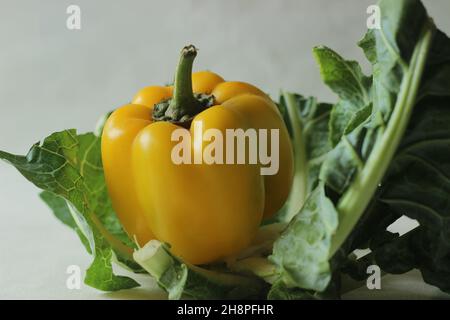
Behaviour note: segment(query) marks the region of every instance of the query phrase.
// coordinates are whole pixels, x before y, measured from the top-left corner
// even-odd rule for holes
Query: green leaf
[[[281,281],[274,284],[271,288],[268,294],[268,300],[315,300],[319,299],[316,292],[302,289],[298,288],[289,288]]]
[[[347,101],[356,107],[370,103],[370,96],[371,78],[364,75],[359,64],[355,61],[346,60],[334,51],[324,46],[314,47],[313,52],[315,57],[320,67],[320,71],[324,82],[339,96],[341,100]]]
[[[300,95],[285,92],[281,95],[279,106],[289,130],[294,148],[294,163],[295,171],[294,180],[290,196],[285,205],[277,216],[278,220],[286,222],[290,221],[295,214],[300,210],[308,195],[317,185],[320,169],[323,161],[327,153],[331,148],[328,138],[328,124],[332,105],[325,103],[320,103],[313,97],[306,98]]]
[[[449,154],[450,146],[450,98],[450,86],[445,84],[450,78],[450,39],[437,30],[427,61],[427,65],[422,77],[422,82],[411,118],[400,145],[379,190],[373,197],[374,205],[363,214],[369,219],[358,225],[352,233],[366,233],[365,237],[350,235],[351,247],[364,248],[369,238],[369,246],[372,251],[370,255],[352,263],[351,269],[347,266],[345,271],[355,276],[358,269],[365,270],[365,264],[378,264],[386,273],[403,273],[415,268],[421,270],[424,281],[450,293],[450,218],[448,209],[450,205],[450,158]],[[387,227],[403,215],[418,221],[419,226],[402,236],[385,231]]]
[[[382,28],[371,30],[359,44],[373,65],[372,87],[367,89],[369,100],[365,102],[356,88],[358,76],[351,78],[348,69],[357,69],[356,64],[349,64],[328,48],[319,47],[318,58],[324,80],[340,97],[340,101],[334,105],[330,121],[331,142],[338,140],[321,165],[319,178],[324,185],[325,191],[320,197],[313,193],[285,231],[284,236],[275,243],[273,261],[279,266],[280,276],[278,282],[286,287],[322,291],[326,289],[332,273],[342,268],[360,270],[358,261],[349,264],[348,255],[356,248],[372,248],[372,261],[379,262],[390,272],[403,272],[415,267],[421,270],[425,280],[445,290],[449,288],[450,242],[449,223],[450,175],[449,134],[450,112],[448,79],[450,43],[447,37],[435,29],[422,4],[417,0],[380,1]],[[327,198],[325,212],[334,212],[340,221],[335,231],[329,236],[322,222],[318,232],[316,224],[300,223],[324,203]],[[400,237],[387,233],[386,228],[402,215],[406,215],[419,221],[420,225],[413,233]],[[325,239],[317,250],[301,246],[310,231],[314,230]],[[324,252],[328,252],[328,258],[324,259]]]
[[[326,197],[324,187],[321,183],[309,196],[301,210],[294,218],[278,240],[274,244],[273,253],[269,259],[277,265],[280,280],[285,286],[290,288],[295,287],[311,290],[320,291],[324,291],[327,287],[331,279],[331,272],[328,260],[332,237],[335,232],[338,225],[338,214],[331,200]]]
[[[376,45],[376,41],[374,31],[374,29],[368,31],[362,39],[358,42],[358,46],[362,49],[366,57],[372,64],[376,64],[377,62]]]
[[[421,80],[426,66],[428,53],[431,47],[434,29],[419,1],[381,1],[380,6],[382,14],[382,28],[378,31],[374,31],[376,42],[377,61],[374,66],[372,115],[364,122],[349,134],[343,137],[336,147],[339,151],[334,150],[327,159],[321,177],[337,192],[342,195],[339,200],[336,207],[340,216],[340,224],[337,232],[333,240],[332,255],[341,246],[367,207],[379,184],[386,173],[397,149],[404,135],[413,111]],[[412,29],[405,23],[410,22],[410,14],[415,14],[419,18]],[[332,163],[340,160],[340,167],[337,171],[330,170]]]
[[[330,133],[329,138],[333,147],[338,143],[343,134],[348,133],[366,119],[371,110],[371,92],[372,78],[364,75],[359,64],[355,61],[348,61],[332,50],[324,46],[320,46],[313,49],[314,56],[320,67],[320,71],[324,82],[339,96],[340,100],[333,108],[330,119],[329,126]]]
[[[92,254],[92,252],[89,241],[84,234],[82,230],[78,226],[71,213],[68,205],[65,199],[51,192],[47,191],[40,192],[41,199],[51,208],[54,215],[58,219],[77,233],[81,241],[86,249],[88,253]]]
[[[401,237],[397,234],[384,230],[371,239],[371,243],[370,245],[373,264],[377,264],[383,271],[394,274],[399,274],[407,272],[416,267],[414,251],[410,250],[414,248],[410,244],[411,236],[415,234],[418,230],[413,230],[406,235]]]
[[[358,233],[365,232],[368,236],[357,239],[350,239],[352,248],[365,246],[366,239],[370,238],[371,259],[387,272],[394,273],[402,273],[415,268],[420,269],[425,281],[450,293],[450,235],[449,231],[450,183],[450,128],[448,124],[450,120],[450,39],[441,32],[436,31],[427,55],[426,65],[421,77],[421,84],[416,93],[416,99],[411,103],[414,107],[400,143],[378,190],[372,196],[376,204],[367,209],[365,215],[368,221],[360,224],[356,227]],[[419,227],[400,237],[386,231],[386,227],[403,215],[419,221]],[[382,34],[372,31],[365,41],[366,55],[372,55],[368,39],[373,38],[378,47],[386,42]],[[424,9],[418,1],[404,2],[406,11],[419,10],[416,16],[424,17]],[[412,39],[417,39],[413,34],[409,33],[403,36],[402,45],[397,48],[407,48]],[[379,69],[387,66],[375,61],[374,69],[380,73],[380,80],[391,78]],[[400,64],[405,64],[403,58],[411,56],[404,49],[397,57]],[[379,96],[385,95],[388,85],[379,85],[380,91]],[[384,115],[390,114],[384,106],[376,108]],[[385,51],[378,49],[376,53],[378,59]],[[374,229],[371,224],[381,226]],[[390,64],[392,70],[399,70]],[[364,264],[366,259],[362,259],[360,264]],[[385,6],[390,4],[383,2]]]
[[[24,177],[43,190],[42,198],[51,208],[57,218],[70,227],[74,229],[89,252],[94,254],[94,261],[87,271],[85,283],[101,290],[110,291],[138,286],[135,281],[129,278],[114,275],[111,266],[112,251],[121,260],[133,265],[132,256],[133,244],[122,229],[112,209],[105,185],[101,161],[100,144],[100,138],[91,133],[81,135],[77,135],[75,130],[66,130],[49,135],[43,142],[34,145],[26,156],[19,156],[0,151],[0,159],[5,160],[18,169]]]
[[[388,206],[390,212],[397,217],[405,215],[419,222],[419,227],[395,241],[383,243],[383,251],[374,244],[371,245],[377,249],[376,261],[388,270],[397,265],[407,265],[411,268],[416,268],[420,269],[426,281],[450,293],[450,213],[448,209],[450,205],[450,126],[450,99],[426,95],[416,107],[404,139],[399,149],[377,199]],[[450,49],[450,38],[446,41]],[[400,248],[397,243],[405,244]],[[450,93],[450,87],[446,91]]]
[[[171,253],[168,245],[162,243],[156,240],[152,240],[134,253],[135,260],[151,275],[155,278],[159,285],[169,293],[169,299],[193,298],[196,299],[248,299],[263,298],[267,290],[267,285],[261,280],[255,277],[247,276],[225,272],[210,270],[191,265],[183,261]]]
[[[105,291],[114,291],[133,288],[140,285],[134,280],[128,277],[115,275],[113,272],[111,263],[113,252],[112,248],[100,236],[94,235],[96,244],[98,243],[97,247],[102,249],[96,249],[96,252],[94,260],[90,266],[86,271],[85,283],[95,288]]]

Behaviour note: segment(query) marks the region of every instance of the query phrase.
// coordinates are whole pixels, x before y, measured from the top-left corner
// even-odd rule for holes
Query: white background
[[[281,88],[318,96],[323,100],[334,101],[335,97],[321,82],[311,51],[314,45],[326,44],[348,58],[365,61],[361,51],[355,44],[365,32],[366,8],[376,0],[259,0],[99,1],[87,0],[79,1],[51,0],[40,1],[0,0],[0,149],[23,155],[32,144],[52,132],[72,127],[85,131],[91,130],[100,115],[129,101],[136,91],[143,86],[171,81],[179,51],[186,44],[193,43],[200,49],[195,68],[214,70],[227,79],[251,82],[271,93],[274,98]],[[83,286],[81,290],[68,290],[65,285],[67,265],[78,264],[83,271],[89,264],[90,259],[74,233],[57,221],[37,196],[38,190],[5,163],[0,164],[0,298],[152,298],[165,297],[150,280],[145,281],[145,288],[108,294]],[[346,296],[352,298],[436,298],[441,296],[437,289],[424,285],[416,272],[402,277],[390,276],[382,281],[383,290],[377,292],[361,289]],[[450,0],[427,0],[426,5],[440,28],[450,34]],[[82,11],[82,30],[70,32],[66,27],[66,9],[69,4],[78,4]]]

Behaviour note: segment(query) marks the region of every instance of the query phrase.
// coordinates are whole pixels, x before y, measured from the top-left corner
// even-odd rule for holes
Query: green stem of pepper
[[[192,45],[182,48],[180,59],[177,67],[175,76],[173,97],[165,114],[173,119],[183,120],[183,118],[190,118],[202,110],[202,105],[194,96],[192,86],[192,68],[194,60],[197,54],[197,49]]]

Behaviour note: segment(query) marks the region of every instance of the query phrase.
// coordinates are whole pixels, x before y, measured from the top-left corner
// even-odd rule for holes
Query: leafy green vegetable
[[[261,280],[257,278],[249,276],[238,275],[227,272],[221,272],[205,269],[185,263],[179,258],[171,254],[168,245],[152,239],[148,244],[134,253],[135,260],[156,279],[159,285],[169,293],[169,299],[178,299],[184,296],[199,299],[248,299],[263,298],[268,286]]]
[[[56,217],[77,232],[82,242],[90,253],[94,253],[94,260],[86,273],[85,283],[96,288],[107,291],[111,291],[139,286],[136,282],[130,278],[116,275],[112,272],[111,259],[114,253],[121,261],[128,262],[131,267],[134,263],[132,257],[132,250],[134,246],[122,229],[112,209],[105,186],[100,153],[100,139],[91,133],[78,136],[74,130],[66,130],[51,135],[42,142],[33,146],[26,156],[19,156],[0,151],[0,158],[12,164],[30,181],[45,191],[41,195],[42,199],[52,208]]]
[[[363,74],[359,65],[356,61],[346,61],[334,51],[326,47],[321,46],[314,48],[315,59],[319,62],[322,77],[324,81],[341,99],[332,110],[329,125],[330,134],[329,138],[333,147],[337,144],[343,135],[349,133],[359,125],[363,120],[367,118],[371,111],[371,89],[372,79]]]
[[[312,97],[306,98],[300,95],[285,92],[281,95],[279,106],[289,130],[294,147],[294,161],[295,171],[293,184],[291,194],[285,205],[277,216],[278,220],[286,222],[290,221],[295,214],[301,209],[308,195],[317,185],[321,165],[327,153],[332,148],[328,140],[329,132],[328,126],[332,105],[324,103],[317,102],[317,99]]]
[[[81,241],[85,247],[88,253],[92,254],[91,247],[89,241],[86,237],[81,228],[77,224],[77,223],[72,215],[69,205],[65,199],[51,192],[47,191],[42,191],[40,194],[41,199],[51,208],[56,218],[75,231],[78,235]]]
[[[318,47],[313,51],[319,63],[324,80],[341,98],[333,107],[330,119],[330,141],[334,147],[327,155],[321,167],[320,180],[325,184],[325,194],[320,189],[321,197],[310,197],[281,237],[275,242],[272,260],[277,264],[280,281],[288,288],[295,287],[323,291],[332,273],[331,262],[342,259],[334,254],[349,255],[353,249],[369,247],[373,250],[372,258],[390,271],[407,271],[414,267],[420,268],[426,281],[448,291],[449,281],[450,242],[448,223],[450,191],[449,176],[449,130],[450,102],[448,98],[450,86],[442,86],[449,80],[449,39],[435,28],[420,1],[401,0],[397,1],[381,1],[382,25],[380,30],[370,30],[360,44],[373,66],[372,81],[363,75],[355,62],[347,61],[327,47]],[[311,216],[311,208],[320,208],[327,199],[332,205],[321,211],[336,211],[339,218],[339,224],[331,242],[326,241],[329,235],[328,224],[297,223]],[[403,214],[419,221],[420,227],[405,238],[389,234],[385,229]],[[319,258],[315,246],[305,246],[290,250],[301,243],[313,228],[322,239]],[[306,271],[304,278],[300,265],[305,272],[309,266],[322,266],[323,273]],[[333,263],[335,273],[343,266]],[[328,260],[323,259],[323,251],[328,252]],[[383,235],[383,241],[375,241]]]
[[[329,256],[329,249],[331,245],[332,237],[336,230],[338,223],[338,215],[333,204],[325,195],[323,184],[321,184],[311,193],[301,211],[301,214],[296,215],[288,227],[274,245],[273,254],[270,258],[279,268],[280,277],[279,281],[288,287],[296,287],[318,291],[324,291],[327,287],[330,281],[331,277],[330,267],[328,262]]]
[[[383,208],[383,220],[380,225],[388,225],[403,215],[405,215],[420,222],[417,228],[402,236],[389,233],[383,228],[369,232],[370,236],[369,247],[373,250],[372,259],[385,271],[391,273],[402,273],[415,268],[420,269],[425,281],[450,293],[450,235],[449,231],[450,183],[450,129],[448,125],[450,118],[450,39],[437,29],[431,46],[412,115],[399,147],[381,186],[374,196],[374,204],[365,215],[370,216],[380,215],[372,207]],[[359,230],[367,230],[367,224],[361,224]],[[362,246],[354,240],[353,247]],[[425,10],[416,4],[418,9]]]

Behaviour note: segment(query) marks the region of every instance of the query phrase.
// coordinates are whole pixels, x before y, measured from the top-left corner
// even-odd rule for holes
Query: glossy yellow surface
[[[279,129],[280,137],[280,165],[278,173],[272,176],[261,176],[259,164],[185,164],[177,165],[172,162],[171,155],[172,149],[178,142],[170,140],[173,130],[181,128],[169,122],[152,122],[152,109],[155,104],[172,96],[172,87],[147,87],[139,91],[130,104],[117,109],[106,122],[102,138],[102,155],[107,185],[115,209],[126,231],[142,245],[153,238],[170,244],[174,253],[193,264],[208,263],[235,254],[250,244],[263,218],[271,217],[284,204],[291,187],[293,172],[293,155],[287,130],[275,105],[261,90],[249,84],[241,82],[225,82],[220,76],[208,71],[192,73],[192,84],[194,93],[213,93],[216,105],[196,115],[194,121],[202,122],[204,131],[210,128],[218,129],[225,135],[225,130],[234,128]],[[192,155],[211,142],[202,141],[203,145],[192,143]]]

